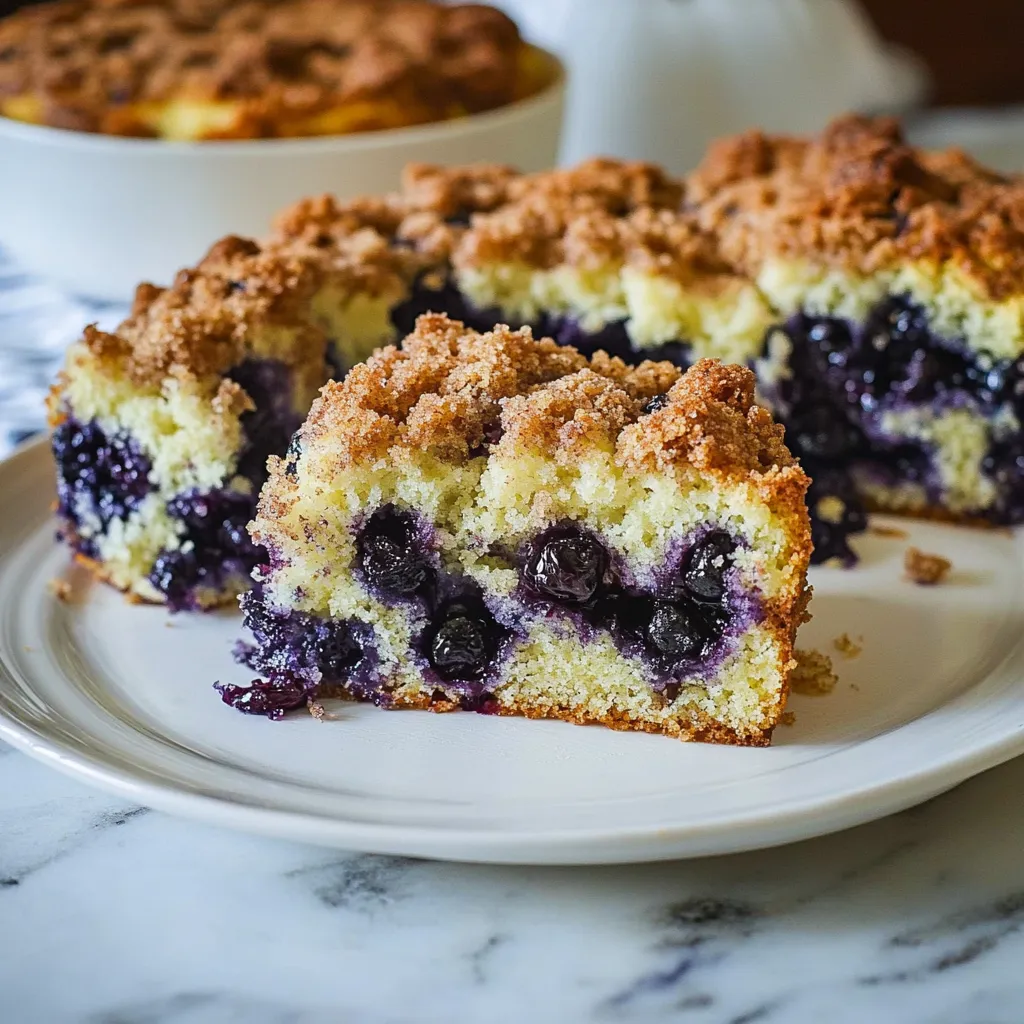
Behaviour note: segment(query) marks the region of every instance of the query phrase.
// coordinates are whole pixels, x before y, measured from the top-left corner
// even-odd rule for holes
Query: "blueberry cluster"
[[[267,478],[266,464],[269,456],[283,454],[302,420],[292,409],[291,401],[290,370],[281,361],[249,359],[231,370],[228,376],[243,387],[253,401],[255,408],[243,414],[241,420],[245,445],[239,455],[237,473],[253,482],[254,490],[258,491]]]
[[[595,536],[568,522],[551,528],[536,538],[527,551],[522,572],[525,587],[535,600],[580,613],[588,625],[608,630],[622,651],[642,656],[664,680],[674,679],[710,656],[732,619],[728,606],[727,579],[737,544],[722,530],[710,531],[693,545],[676,572],[662,579],[655,594],[636,593],[624,587],[613,569],[607,550]]]
[[[428,613],[428,625],[422,641],[423,653],[438,676],[446,683],[475,683],[481,681],[495,665],[508,632],[500,626],[484,603],[478,591],[467,583],[447,577],[441,578],[431,563],[412,513],[389,504],[375,511],[361,529],[356,541],[357,564],[365,585],[384,601],[419,599]]]
[[[112,520],[126,518],[153,489],[149,476],[151,464],[134,440],[123,434],[107,435],[94,420],[84,424],[69,417],[54,430],[51,443],[56,466],[59,514],[78,530],[86,519],[98,523],[104,533]],[[95,547],[88,539],[79,537],[76,543],[85,554],[95,554]]]
[[[255,645],[240,645],[235,655],[251,669],[266,676],[266,680],[256,680],[248,686],[217,684],[223,701],[241,712],[279,719],[289,710],[303,706],[327,685],[344,682],[369,654],[369,629],[341,621],[321,618],[297,611],[278,613],[267,607],[257,587],[242,598],[243,623],[252,632],[256,641]]]
[[[842,403],[869,413],[884,401],[890,407],[904,400],[918,405],[952,394],[968,396],[979,408],[992,410],[1008,398],[1016,375],[1013,362],[982,360],[965,348],[933,335],[924,310],[904,296],[888,296],[873,308],[862,324],[853,327],[844,320],[826,317],[799,316],[788,326],[807,336],[813,371],[831,397]]]
[[[596,331],[585,331],[575,317],[542,313],[537,319],[527,324],[517,323],[511,326],[530,326],[536,337],[550,337],[561,344],[570,345],[589,357],[600,349],[630,364],[636,364],[646,359],[670,361],[685,369],[690,363],[689,347],[681,341],[669,342],[651,349],[637,350],[629,336],[625,321],[609,322]],[[391,319],[400,338],[411,332],[419,315],[430,311],[442,312],[481,332],[492,330],[496,324],[509,322],[509,316],[498,308],[481,309],[473,305],[450,280],[438,288],[431,288],[420,282],[414,286],[408,298],[392,310]]]
[[[154,587],[163,594],[171,610],[188,610],[196,607],[196,592],[205,588],[217,589],[232,578],[247,578],[256,565],[266,560],[265,550],[254,544],[248,534],[247,525],[254,512],[255,497],[227,490],[180,495],[167,502],[168,515],[184,524],[184,531],[179,548],[162,552],[156,560],[149,578]]]
[[[847,539],[866,527],[866,515],[849,474],[851,460],[876,471],[879,477],[930,486],[931,456],[923,446],[906,440],[885,444],[869,437],[864,426],[880,409],[893,410],[930,403],[954,404],[966,400],[983,415],[992,415],[1008,402],[1024,414],[1024,361],[989,361],[948,340],[937,337],[930,329],[925,311],[904,296],[888,296],[873,308],[862,324],[851,324],[843,319],[798,314],[783,327],[793,346],[790,362],[791,377],[781,385],[780,394],[789,445],[813,480],[807,501],[811,512],[815,563],[834,558],[850,564],[854,558]],[[1007,494],[1020,474],[1014,455],[995,444],[983,468]],[[1024,515],[1024,486],[1017,487],[1017,516]],[[827,518],[818,513],[821,507],[830,509]],[[825,497],[839,500],[822,505]]]

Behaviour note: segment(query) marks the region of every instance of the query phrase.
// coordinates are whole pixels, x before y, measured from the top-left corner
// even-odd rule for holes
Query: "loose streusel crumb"
[[[835,649],[846,657],[852,659],[857,657],[863,652],[863,637],[856,640],[850,637],[848,633],[844,633],[833,640],[833,645]]]
[[[869,528],[869,532],[877,536],[895,539],[906,539],[908,535],[907,531],[897,528],[872,524]]]
[[[944,580],[952,566],[952,562],[938,555],[924,552],[912,546],[906,550],[904,561],[905,576],[915,584],[928,586],[939,584]]]
[[[49,580],[48,587],[49,592],[58,600],[64,603],[69,603],[72,597],[72,588],[71,583],[64,579],[57,578]]]
[[[799,694],[816,696],[830,694],[838,682],[830,657],[816,650],[810,649],[797,649],[795,655],[797,664],[790,677],[790,685],[791,691]]]
[[[328,717],[324,706],[318,701],[311,699],[307,700],[307,708],[311,716],[316,720],[322,722]]]

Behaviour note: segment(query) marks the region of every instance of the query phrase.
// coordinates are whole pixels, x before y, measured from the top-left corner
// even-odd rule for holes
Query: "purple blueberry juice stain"
[[[89,556],[97,555],[95,543],[83,532],[94,531],[104,534],[113,520],[127,518],[155,488],[149,478],[151,463],[136,442],[126,433],[107,435],[95,420],[84,423],[70,416],[54,430],[51,442],[57,473],[58,513],[73,535],[69,539],[79,552]]]
[[[250,359],[231,370],[227,376],[242,386],[256,405],[254,409],[241,416],[244,443],[238,459],[237,472],[253,483],[254,490],[258,491],[267,477],[266,463],[270,455],[284,455],[291,439],[301,425],[303,417],[292,409],[292,375],[290,369],[280,361]]]

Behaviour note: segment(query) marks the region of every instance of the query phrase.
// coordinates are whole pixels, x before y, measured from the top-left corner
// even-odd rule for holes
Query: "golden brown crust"
[[[1024,275],[1024,182],[988,171],[957,150],[929,154],[907,144],[896,121],[852,116],[836,120],[814,141],[770,136],[755,132],[716,143],[688,181],[687,198],[699,212],[702,228],[719,240],[722,257],[737,270],[754,275],[767,259],[782,257],[824,263],[867,275],[905,260],[955,264],[994,300],[1019,293]]]
[[[567,463],[596,448],[615,452],[620,463],[640,471],[687,467],[722,476],[755,478],[776,493],[800,501],[808,482],[783,442],[783,432],[755,402],[752,371],[704,359],[684,374],[668,363],[645,363],[635,369],[601,352],[590,361],[570,347],[501,326],[481,335],[439,313],[422,316],[401,349],[385,348],[351,371],[344,381],[328,383],[311,410],[303,432],[305,449],[324,448],[343,467],[427,450],[445,460],[464,461],[500,432],[496,451],[511,455],[520,450],[542,452]],[[661,409],[645,415],[643,401],[667,390],[668,403]]]
[[[450,258],[459,271],[509,262],[542,269],[564,264],[582,268],[627,264],[644,272],[674,278],[691,287],[714,288],[724,282],[755,278],[767,260],[785,258],[867,274],[910,260],[953,264],[973,281],[980,294],[996,300],[1021,293],[1024,276],[1024,179],[1004,177],[984,168],[956,149],[931,154],[908,145],[893,120],[846,117],[833,122],[819,138],[808,140],[749,133],[713,144],[703,164],[686,180],[675,180],[651,165],[596,159],[570,169],[523,176],[502,167],[482,166],[449,170],[418,166],[409,171],[403,193],[387,200],[397,224],[387,229],[436,267]],[[351,205],[333,210],[336,237],[357,211]],[[303,214],[290,214],[292,237]]]
[[[523,717],[534,720],[553,719],[577,725],[600,725],[620,731],[638,731],[666,735],[683,741],[727,744],[741,746],[762,747],[770,745],[774,726],[757,731],[740,732],[722,724],[696,708],[688,709],[688,719],[672,718],[661,720],[638,718],[621,709],[614,709],[603,715],[593,715],[575,708],[535,705],[525,701],[518,701],[507,704],[493,703],[493,713],[503,716]],[[433,693],[423,692],[415,696],[394,694],[388,703],[380,705],[387,710],[428,710],[437,713],[447,713],[461,710],[460,705],[446,698],[441,690]],[[330,695],[343,699],[361,700],[341,687]]]
[[[240,4],[219,0],[134,0],[66,0],[23,9],[0,22],[0,99],[30,97],[40,105],[40,120],[53,126],[121,135],[154,134],[145,107],[176,100],[237,104],[238,121],[203,137],[261,137],[318,133],[313,126],[304,132],[303,123],[321,112],[344,109],[343,131],[368,130],[434,121],[505,105],[527,91],[523,70],[524,46],[514,22],[498,10],[481,4],[444,5],[428,0],[250,0]]]

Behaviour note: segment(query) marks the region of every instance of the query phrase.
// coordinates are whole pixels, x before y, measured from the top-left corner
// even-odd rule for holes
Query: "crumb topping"
[[[574,168],[519,176],[505,167],[485,165],[450,169],[419,165],[409,170],[402,192],[386,201],[397,223],[377,228],[417,250],[428,265],[450,260],[459,271],[496,264],[521,264],[541,270],[564,264],[585,269],[627,265],[644,272],[675,278],[690,287],[714,287],[730,280],[751,280],[773,258],[801,259],[867,274],[911,259],[954,264],[975,282],[980,292],[995,300],[1019,293],[1024,275],[1024,179],[1007,178],[987,170],[956,149],[932,154],[907,145],[895,121],[851,116],[834,121],[820,137],[808,140],[749,133],[713,144],[701,166],[687,179],[674,179],[653,165],[604,159],[593,159]],[[327,238],[341,236],[351,218],[365,216],[358,204],[334,207],[325,223],[323,208],[299,207],[285,217],[290,236],[313,230],[304,222],[315,220]]]
[[[31,97],[39,106],[39,121],[59,127],[124,135],[155,134],[145,106],[173,101],[242,106],[242,119],[202,137],[249,137],[322,133],[303,130],[302,119],[341,107],[348,112],[339,130],[354,131],[428,122],[505,105],[523,92],[523,44],[515,23],[499,10],[480,4],[443,5],[431,0],[246,0],[241,4],[218,0],[189,0],[121,2],[114,0],[64,0],[22,10],[0,21],[0,99]]]
[[[1024,264],[1024,183],[985,169],[958,150],[930,154],[908,145],[895,119],[851,116],[834,121],[818,139],[804,140],[751,133],[716,143],[687,183],[687,201],[697,206],[701,226],[719,240],[722,257],[731,265],[751,275],[770,257],[806,258],[869,273],[905,259],[955,263],[995,299],[1019,293]]]
[[[906,577],[915,584],[928,586],[939,584],[945,579],[952,567],[951,561],[939,555],[924,552],[912,546],[907,548],[904,558],[904,569]]]
[[[325,339],[308,321],[308,306],[325,273],[321,261],[299,253],[265,249],[251,240],[229,237],[219,240],[195,268],[181,271],[170,288],[164,289],[145,283],[137,289],[130,316],[111,334],[89,326],[84,333],[84,343],[97,357],[117,360],[135,384],[156,389],[166,377],[190,377],[214,392],[232,383],[221,379],[226,371],[240,363],[248,353],[252,329],[256,324],[281,323],[306,334],[308,344],[323,351]]]
[[[752,371],[704,359],[684,374],[667,362],[631,367],[601,352],[592,360],[549,339],[534,339],[528,327],[517,331],[501,326],[481,335],[438,313],[422,316],[401,349],[383,348],[341,382],[329,383],[313,406],[303,433],[305,449],[321,446],[345,466],[427,449],[442,458],[459,462],[480,453],[497,436],[496,450],[512,458],[519,451],[541,451],[568,462],[597,447],[613,452],[621,463],[641,470],[686,465],[714,473],[773,476],[802,494],[807,482],[782,440],[783,433],[755,403]],[[644,413],[645,401],[667,390],[668,402],[656,412]]]

